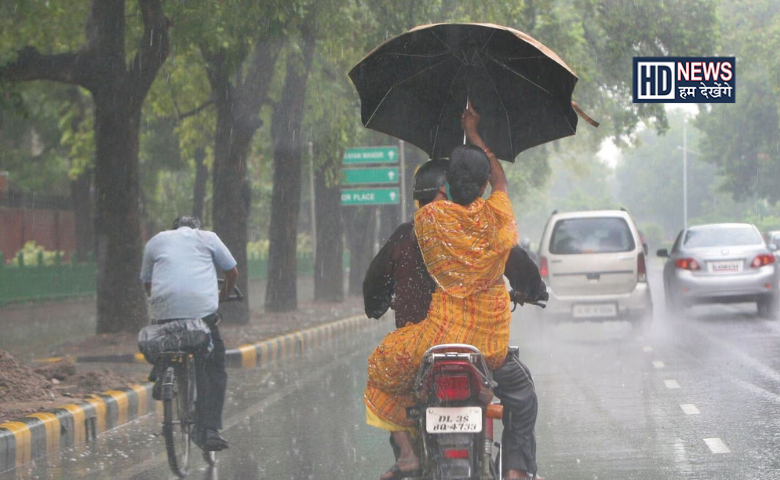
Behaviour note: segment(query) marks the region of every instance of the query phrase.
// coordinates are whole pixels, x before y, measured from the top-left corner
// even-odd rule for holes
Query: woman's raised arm
[[[474,109],[472,104],[469,102],[461,117],[462,127],[465,130],[468,141],[473,145],[483,149],[488,157],[491,168],[489,180],[493,191],[501,191],[508,194],[508,183],[503,168],[495,155],[487,146],[478,134],[478,127],[480,116]]]

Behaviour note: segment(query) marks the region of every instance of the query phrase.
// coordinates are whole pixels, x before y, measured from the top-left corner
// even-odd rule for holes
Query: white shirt
[[[186,227],[181,227],[176,230],[165,231],[156,235],[146,244],[140,277],[143,282],[151,284],[151,295],[150,299],[152,318],[159,320],[179,318],[202,318],[217,311],[219,300],[216,266],[224,272],[233,269],[237,263],[227,248],[215,233]]]

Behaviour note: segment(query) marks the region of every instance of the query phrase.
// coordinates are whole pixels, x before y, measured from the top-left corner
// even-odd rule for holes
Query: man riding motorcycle
[[[367,316],[379,319],[390,307],[395,310],[397,328],[401,328],[410,323],[417,323],[425,319],[436,284],[428,272],[414,232],[413,222],[408,222],[399,226],[373,260],[367,272],[363,285],[364,305]],[[530,371],[515,355],[509,354],[503,365],[493,371],[493,377],[498,385],[494,392],[505,407],[503,440],[504,478],[514,480],[526,478],[536,478],[536,446],[534,433],[537,411],[537,399]],[[521,302],[547,299],[546,287],[535,264],[519,245],[510,250],[504,273],[516,294],[515,299]],[[447,199],[446,182],[447,161],[433,160],[422,165],[415,174],[413,196],[419,208],[429,203]]]

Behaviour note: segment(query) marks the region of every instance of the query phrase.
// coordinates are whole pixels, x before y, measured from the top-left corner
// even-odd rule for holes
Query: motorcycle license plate
[[[426,431],[433,434],[440,433],[467,432],[475,433],[482,431],[482,409],[479,407],[429,407],[426,411]]]

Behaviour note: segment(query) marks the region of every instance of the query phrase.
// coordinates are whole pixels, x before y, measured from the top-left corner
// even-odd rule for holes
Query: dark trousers
[[[219,313],[207,316],[203,319],[210,328],[213,344],[213,349],[210,355],[206,357],[198,357],[196,364],[196,374],[197,396],[196,410],[199,428],[218,430],[222,428],[222,414],[227,384],[227,374],[225,370],[225,346],[217,324],[220,318]]]
[[[537,470],[536,457],[536,441],[534,432],[538,408],[537,397],[530,371],[520,360],[516,349],[510,349],[504,364],[493,372],[493,378],[497,385],[494,393],[500,400],[504,408],[503,419],[502,453],[503,477],[510,468],[535,474]]]

